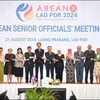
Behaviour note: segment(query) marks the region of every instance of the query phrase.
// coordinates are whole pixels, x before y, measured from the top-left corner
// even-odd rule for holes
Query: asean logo
[[[28,21],[32,19],[34,14],[33,7],[32,6],[28,4],[23,3],[19,5],[16,10],[16,14],[19,20],[24,21],[22,22]]]

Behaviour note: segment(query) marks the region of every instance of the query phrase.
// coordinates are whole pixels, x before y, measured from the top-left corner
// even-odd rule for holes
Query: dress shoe
[[[93,82],[90,83],[93,84]]]
[[[88,84],[88,82],[85,82],[85,84]]]

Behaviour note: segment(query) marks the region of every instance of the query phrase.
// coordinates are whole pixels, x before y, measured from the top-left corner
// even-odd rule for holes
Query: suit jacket
[[[81,51],[79,55],[79,52],[77,51],[75,52],[74,53],[75,58],[81,60],[79,61],[75,61],[75,66],[78,66],[79,64],[80,63],[83,68],[84,66],[84,59],[81,58],[84,57],[84,52]]]
[[[30,53],[26,52],[25,54],[25,58],[28,59],[29,59],[29,61],[25,61],[24,67],[25,66],[26,66],[30,64],[34,67],[33,57],[31,60],[31,58],[29,58],[34,56],[34,53],[32,52]]]
[[[55,55],[52,51],[51,54],[48,52],[47,53],[46,51],[45,56],[48,60],[46,60],[45,64],[47,67],[50,63],[52,65],[53,64],[54,66],[54,61],[53,60],[55,57]]]
[[[86,50],[84,54],[86,58],[85,63],[85,67],[88,66],[94,66],[94,61],[90,59],[93,58],[94,58],[95,54],[95,51],[91,50],[91,52],[88,50]]]
[[[43,65],[44,61],[42,58],[44,55],[44,50],[42,49],[40,49],[40,51],[37,49],[35,49],[35,55],[37,59],[35,61],[36,65],[38,63],[42,63]]]

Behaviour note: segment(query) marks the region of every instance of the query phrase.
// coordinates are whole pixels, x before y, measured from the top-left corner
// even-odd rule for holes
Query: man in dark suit
[[[41,50],[41,45],[42,45],[39,41],[37,44],[37,49],[35,49],[35,56],[36,54],[35,63],[35,70],[37,81],[38,79],[38,71],[40,66],[40,71],[41,77],[39,78],[43,79],[43,69],[44,59],[43,58],[44,54],[44,50],[42,48]]]
[[[26,76],[25,74],[26,83],[28,83],[29,79],[28,81],[28,75],[30,72],[30,83],[31,81],[31,80],[33,73],[34,62],[33,61],[34,57],[34,53],[32,51],[31,53],[32,47],[30,46],[27,47],[28,52],[25,53],[25,65],[24,63],[25,68],[25,72]]]
[[[95,53],[95,51],[91,50],[92,48],[91,44],[88,45],[88,50],[86,50],[84,54],[86,59],[85,60],[85,83],[88,84],[88,73],[90,69],[90,83],[93,84],[93,74],[94,64],[94,60],[93,60]]]
[[[84,57],[85,59],[84,54],[81,50],[81,46],[77,46],[77,50],[74,54],[74,55],[76,59],[75,60],[76,74],[77,79],[77,83],[81,83],[82,84],[83,79],[83,75],[84,61]]]
[[[45,63],[46,67],[46,77],[49,77],[49,71],[51,71],[51,78],[54,79],[54,67],[55,55],[52,51],[52,47],[50,46],[47,47],[48,51],[48,52],[45,53],[46,61]]]

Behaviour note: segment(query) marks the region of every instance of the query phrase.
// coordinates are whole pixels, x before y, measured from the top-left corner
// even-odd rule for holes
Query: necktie
[[[91,53],[91,50],[89,50],[89,53]]]
[[[39,51],[40,52],[41,52],[40,48]]]
[[[49,55],[51,55],[51,52],[49,52]]]
[[[79,52],[79,55],[81,55],[81,52]]]

